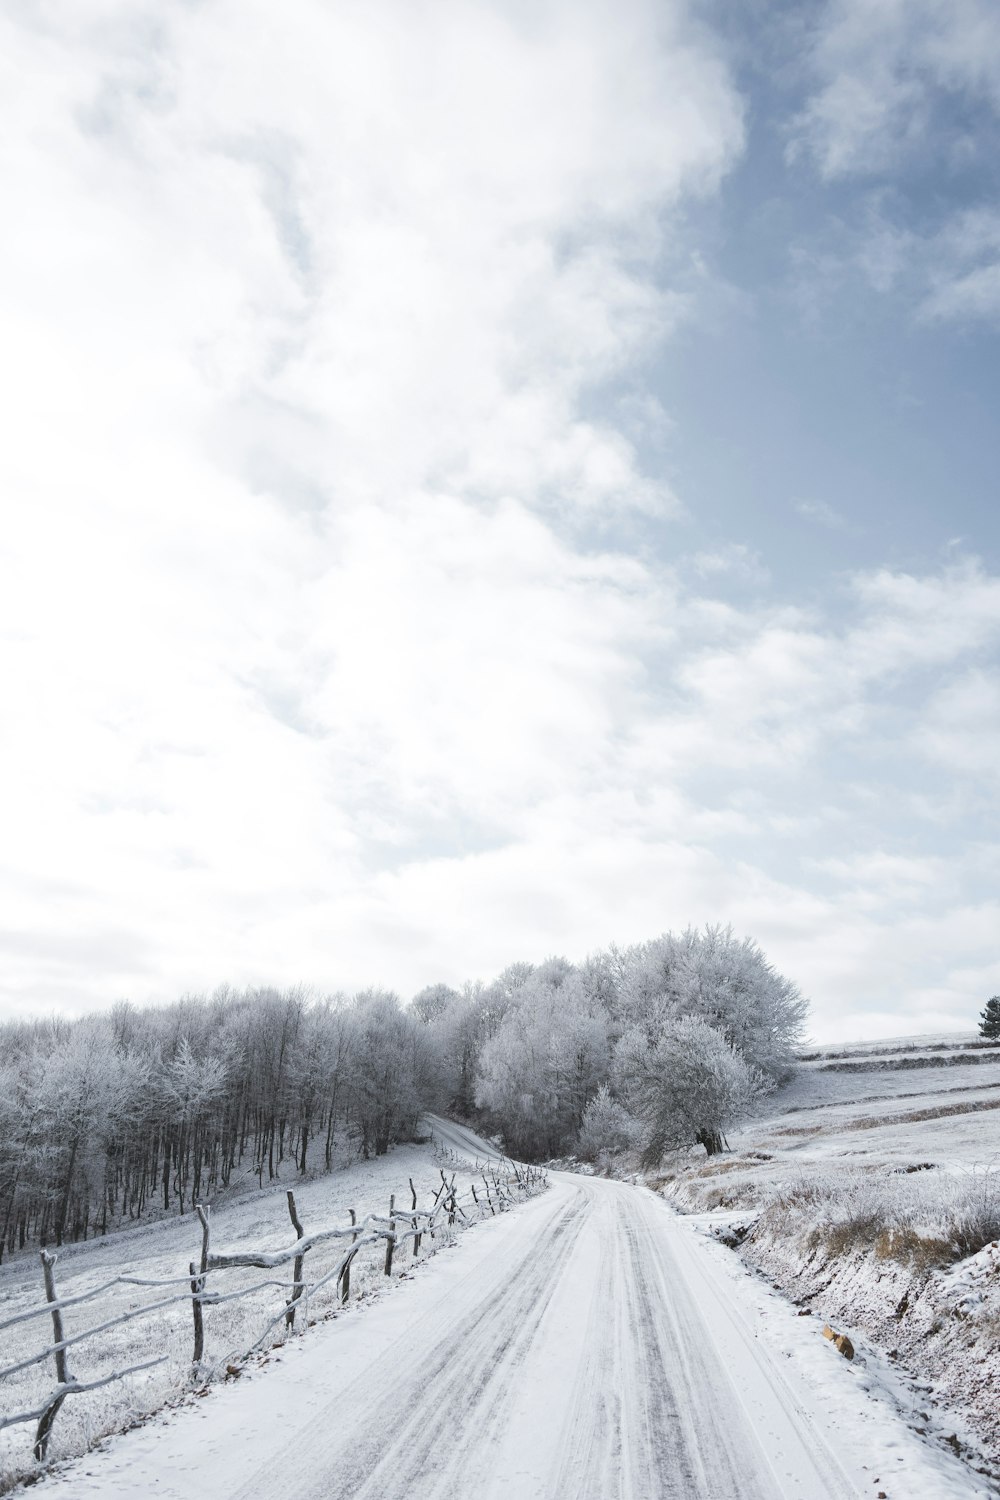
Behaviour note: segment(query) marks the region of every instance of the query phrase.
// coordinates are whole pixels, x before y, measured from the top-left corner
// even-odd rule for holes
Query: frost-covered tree
[[[422,1041],[411,1018],[404,1011],[396,994],[375,989],[358,994],[352,1012],[352,1060],[349,1089],[351,1115],[359,1131],[364,1158],[385,1153],[405,1132],[411,1135],[421,1108],[419,1081],[422,1064]]]
[[[608,1084],[603,1083],[585,1109],[578,1139],[579,1154],[586,1160],[593,1161],[607,1154],[613,1155],[634,1146],[640,1138],[642,1125],[611,1092]]]
[[[434,1108],[466,1118],[472,1111],[475,1065],[478,1054],[478,1015],[468,993],[464,995],[446,984],[439,983],[427,987],[418,993],[410,1003],[409,1012],[423,1029],[427,1041],[428,1073],[428,1099]]]
[[[590,1007],[575,972],[560,966],[543,966],[519,987],[499,1029],[484,1045],[479,1060],[476,1102],[502,1134],[507,1149],[515,1154],[534,1156],[556,1155],[572,1143],[580,1127],[588,1101],[606,1076],[609,1061],[606,1018]]]
[[[300,990],[222,988],[207,998],[189,996],[170,1005],[139,1007],[121,1001],[104,1016],[0,1024],[0,1255],[57,1239],[82,1238],[154,1212],[175,1214],[239,1181],[273,1181],[333,1166],[341,1150],[380,1153],[413,1130],[421,1110],[434,1107],[501,1131],[509,1150],[524,1156],[565,1154],[582,1135],[597,1150],[611,1150],[642,1102],[641,1123],[650,1140],[702,1136],[710,1149],[745,1094],[738,1065],[774,1078],[787,1064],[805,1008],[793,985],[774,972],[755,943],[719,927],[592,955],[577,967],[560,957],[511,964],[491,983],[429,987],[404,1009],[395,996],[379,991],[317,999]],[[682,1087],[676,1027],[683,1021],[700,1022],[716,1039],[702,1048],[701,1082]],[[712,1095],[714,1104],[686,1114],[668,1100]]]
[[[641,1027],[652,1042],[666,1024],[685,1017],[699,1018],[720,1033],[749,1065],[776,1079],[788,1073],[803,1027],[808,1006],[794,984],[775,970],[753,938],[737,938],[731,927],[707,927],[703,932],[689,928],[679,936],[668,934],[630,950],[623,956],[618,1008],[623,1029]]]
[[[317,1000],[297,991],[221,989],[209,999],[188,997],[170,1006],[139,1008],[120,1002],[106,1017],[0,1024],[0,1255],[38,1243],[82,1238],[154,1212],[186,1212],[194,1202],[228,1186],[237,1172],[260,1181],[334,1164],[335,1144],[377,1152],[412,1129],[419,1110],[429,1102],[426,1039],[393,997]]]
[[[635,1027],[622,1037],[615,1052],[613,1076],[620,1097],[643,1124],[643,1158],[646,1165],[657,1165],[667,1150],[698,1143],[712,1156],[724,1148],[724,1131],[744,1115],[767,1088],[764,1075],[750,1065],[723,1035],[700,1018],[688,1016],[666,1022],[652,1043],[643,1028]]]
[[[536,993],[509,1009],[496,1033],[485,1042],[479,1057],[475,1098],[476,1105],[502,1134],[507,1150],[515,1155],[536,1157],[555,1154],[559,1139],[557,1098],[547,1068],[552,1016],[550,993],[541,988],[546,1004],[543,1012]]]

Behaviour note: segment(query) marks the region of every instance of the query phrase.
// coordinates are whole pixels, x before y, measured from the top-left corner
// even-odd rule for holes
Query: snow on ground
[[[1000,1283],[997,1244],[1000,1239],[1000,1063],[977,1047],[978,1062],[968,1063],[970,1037],[931,1038],[932,1046],[923,1038],[837,1049],[837,1058],[849,1051],[862,1070],[831,1071],[818,1059],[802,1067],[790,1085],[769,1101],[765,1117],[730,1135],[733,1153],[709,1162],[691,1160],[663,1173],[660,1189],[704,1229],[727,1232],[744,1259],[796,1301],[807,1331],[828,1322],[851,1337],[877,1385],[911,1412],[911,1425],[995,1472],[1000,1472],[1000,1421],[995,1394],[999,1377]],[[884,1064],[922,1056],[926,1066],[887,1070]]]
[[[400,1206],[412,1203],[408,1180],[413,1179],[421,1209],[429,1207],[445,1167],[460,1194],[473,1180],[477,1148],[458,1156],[464,1141],[459,1128],[444,1125],[435,1144],[399,1146],[386,1155],[307,1182],[297,1180],[224,1204],[212,1213],[212,1248],[216,1251],[247,1249],[271,1251],[290,1245],[296,1238],[289,1216],[285,1189],[293,1187],[299,1216],[307,1232],[349,1222],[349,1208],[362,1220],[367,1213],[387,1214],[392,1193]],[[169,1307],[108,1331],[68,1352],[71,1373],[85,1382],[163,1352],[168,1361],[147,1372],[66,1401],[56,1421],[49,1455],[54,1458],[82,1452],[101,1434],[120,1429],[175,1397],[188,1383],[193,1340],[191,1303],[186,1297]],[[201,1250],[201,1229],[194,1212],[68,1247],[59,1252],[55,1276],[60,1297],[75,1297],[122,1274],[156,1280],[182,1277]],[[205,1311],[206,1363],[220,1370],[249,1350],[286,1301],[283,1287],[273,1287]],[[125,1311],[187,1288],[155,1289],[119,1286],[65,1313],[67,1335],[95,1327]],[[36,1253],[0,1267],[0,1321],[43,1302],[42,1278]],[[0,1383],[0,1413],[36,1408],[56,1385],[52,1358]],[[44,1316],[0,1333],[0,1366],[13,1364],[51,1343],[51,1322]],[[0,1479],[31,1467],[32,1423],[0,1430]],[[371,1299],[384,1285],[381,1246],[361,1254],[352,1270],[351,1298]],[[293,1275],[291,1262],[275,1272],[240,1270],[218,1273],[210,1288],[227,1292],[271,1278],[288,1283]],[[336,1265],[344,1245],[336,1241],[308,1253],[305,1274],[311,1282]],[[323,1316],[337,1307],[336,1288],[332,1283],[310,1301],[309,1316]],[[393,1281],[408,1274],[414,1257],[408,1244],[397,1252]],[[479,1142],[480,1160],[497,1153]],[[435,1247],[425,1236],[421,1259]]]
[[[871,1039],[850,1043],[824,1044],[807,1044],[802,1051],[803,1060],[876,1056],[883,1054],[897,1056],[923,1052],[937,1052],[953,1050],[968,1050],[996,1046],[981,1037],[978,1031],[960,1031],[962,1032],[930,1033],[889,1038]]]
[[[43,1488],[57,1500],[204,1500],[403,1500],[465,1496],[498,1500],[827,1500],[971,1500],[994,1492],[949,1452],[922,1440],[900,1420],[891,1402],[873,1398],[870,1369],[844,1360],[779,1297],[649,1191],[619,1182],[553,1173],[551,1191],[478,1226],[425,1266],[404,1292],[348,1313],[288,1342],[267,1365],[185,1404],[51,1474]]]
[[[473,1495],[484,1500],[850,1500],[984,1500],[1000,1489],[967,1461],[986,1442],[982,1418],[995,1378],[997,1251],[988,1247],[948,1269],[919,1272],[890,1256],[873,1269],[871,1248],[852,1246],[837,1259],[793,1232],[747,1235],[741,1260],[710,1231],[762,1223],[766,1197],[805,1185],[799,1229],[837,1228],[834,1210],[888,1185],[904,1205],[922,1202],[927,1233],[938,1197],[965,1190],[996,1152],[1000,1111],[908,1121],[897,1095],[886,1103],[891,1121],[872,1126],[882,1107],[870,1093],[812,1111],[774,1112],[742,1133],[732,1156],[663,1179],[663,1191],[694,1212],[685,1217],[647,1188],[590,1176],[552,1173],[550,1191],[472,1228],[412,1273],[404,1256],[393,1296],[376,1296],[383,1282],[373,1265],[355,1302],[206,1392],[190,1393],[128,1433],[105,1438],[94,1452],[58,1463],[41,1482],[56,1500],[204,1500],[403,1500]],[[426,1148],[410,1147],[297,1191],[306,1228],[348,1208],[381,1210],[412,1174],[423,1201],[441,1166]],[[106,1260],[160,1273],[194,1253],[195,1224],[189,1221],[79,1249],[65,1260],[65,1278],[86,1286],[107,1275]],[[215,1246],[289,1242],[283,1197],[218,1213]],[[459,1126],[434,1122],[449,1170],[492,1149]],[[858,1356],[848,1363],[820,1333],[826,1319],[851,1334]],[[233,1341],[219,1309],[208,1309],[210,1352],[217,1355]],[[930,1129],[944,1130],[946,1168],[923,1168]],[[992,1325],[980,1407],[968,1381]],[[24,1263],[0,1277],[0,1293],[12,1298],[29,1273]],[[180,1305],[177,1370],[186,1359],[189,1309]],[[926,1108],[917,1071],[913,1115]],[[780,1295],[759,1275],[760,1269],[798,1301]],[[943,1102],[929,1082],[926,1099]]]
[[[1000,1058],[974,1066],[927,1067],[914,1071],[861,1070],[853,1066],[850,1072],[828,1070],[819,1065],[803,1065],[788,1085],[765,1103],[766,1118],[838,1106],[876,1102],[923,1100],[927,1103],[947,1105],[950,1096],[987,1096],[991,1090],[1000,1091]]]

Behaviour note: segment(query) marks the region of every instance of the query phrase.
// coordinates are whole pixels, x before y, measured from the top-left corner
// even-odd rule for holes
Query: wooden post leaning
[[[57,1391],[41,1413],[38,1424],[33,1452],[36,1461],[42,1462],[46,1455],[53,1424],[67,1393],[64,1389]],[[65,1348],[61,1347],[65,1338],[61,1310],[55,1305],[51,1312],[55,1346],[54,1353],[58,1385],[65,1388],[70,1383]],[[57,1256],[43,1249],[40,1253],[47,1301],[54,1305],[58,1300],[55,1287],[54,1268]]]
[[[340,1277],[341,1295],[341,1302],[343,1306],[348,1301],[350,1290],[351,1265],[353,1258],[353,1252],[346,1260]],[[349,1211],[352,1227],[356,1225],[356,1211],[352,1207]],[[352,1244],[357,1240],[356,1232],[352,1237]]]
[[[294,1328],[295,1312],[295,1305],[303,1292],[304,1252],[295,1258],[293,1269],[293,1283],[285,1319],[286,1327],[290,1329]],[[297,1213],[293,1190],[287,1190],[287,1196],[289,1213],[293,1227],[299,1240],[304,1239],[304,1230]]]

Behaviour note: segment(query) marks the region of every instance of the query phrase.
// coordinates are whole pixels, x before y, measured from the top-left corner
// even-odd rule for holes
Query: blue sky
[[[1000,325],[1000,15],[988,0],[822,0],[799,6],[546,0],[540,5],[293,2],[285,6],[85,0],[66,10],[0,2],[0,170],[8,227],[0,244],[5,440],[0,456],[0,687],[2,703],[0,1004],[15,1014],[164,998],[224,983],[388,984],[408,995],[429,981],[487,978],[513,959],[585,952],[712,920],[752,933],[812,999],[815,1035],[850,1037],[967,1026],[1000,983],[997,825],[1000,607],[996,403]]]
[[[933,75],[919,75],[921,128],[914,142],[888,149],[878,129],[841,168],[825,171],[802,141],[803,117],[815,103],[816,60],[792,56],[783,29],[768,14],[748,27],[736,76],[747,100],[747,138],[742,156],[704,217],[713,271],[741,294],[707,338],[703,328],[665,352],[659,380],[678,429],[672,455],[691,510],[720,537],[743,529],[749,545],[766,548],[772,572],[796,586],[828,583],[836,569],[886,563],[909,568],[933,565],[957,539],[995,568],[1000,524],[996,484],[1000,445],[996,415],[998,306],[995,295],[972,312],[928,316],[927,302],[937,280],[951,271],[943,242],[973,213],[995,220],[1000,188],[1000,140],[995,109],[971,88],[934,86]],[[916,55],[943,21],[947,37],[972,49],[976,38],[968,8],[916,6],[901,11],[893,37],[900,72],[917,67]],[[892,6],[799,7],[815,48],[841,15],[875,16]],[[989,265],[995,246],[973,264]]]

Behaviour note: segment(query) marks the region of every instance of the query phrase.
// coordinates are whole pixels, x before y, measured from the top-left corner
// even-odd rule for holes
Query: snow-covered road
[[[763,1367],[758,1352],[730,1322],[705,1317],[698,1305],[699,1287],[671,1240],[669,1215],[652,1199],[620,1184],[563,1178],[537,1207],[515,1217],[519,1230],[453,1289],[446,1308],[435,1309],[407,1331],[386,1360],[364,1371],[305,1443],[295,1440],[237,1492],[240,1500],[279,1494],[301,1500],[345,1500],[349,1497],[408,1500],[418,1474],[425,1495],[592,1497],[700,1496],[707,1500],[767,1500],[776,1496],[817,1497],[852,1493],[836,1480],[836,1464],[815,1459],[817,1435],[800,1419],[779,1372]]]
[[[816,1393],[794,1388],[781,1352],[760,1335],[754,1312],[715,1247],[707,1246],[654,1195],[626,1184],[554,1173],[550,1191],[469,1234],[422,1269],[410,1287],[287,1346],[279,1367],[243,1380],[66,1468],[51,1487],[106,1500],[196,1500],[412,1500],[412,1496],[509,1500],[660,1500],[827,1500],[857,1496],[974,1495],[978,1488],[930,1488],[861,1462],[880,1451],[843,1453],[844,1429]],[[887,1438],[886,1466],[899,1435]]]

